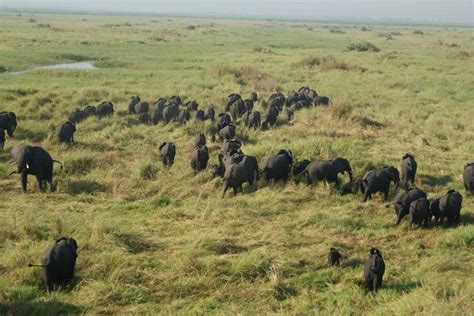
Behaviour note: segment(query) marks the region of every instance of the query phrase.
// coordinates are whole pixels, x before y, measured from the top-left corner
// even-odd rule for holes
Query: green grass
[[[474,159],[473,90],[474,81],[472,28],[425,27],[422,35],[413,34],[415,27],[370,25],[370,32],[350,24],[334,24],[164,18],[25,14],[21,17],[0,11],[0,65],[17,72],[36,65],[93,60],[99,69],[89,72],[73,70],[32,70],[16,75],[0,73],[0,110],[16,111],[19,123],[14,139],[8,137],[5,151],[0,153],[0,314],[115,313],[283,313],[306,314],[470,314],[473,308],[474,279],[473,230],[474,200],[462,189],[462,165]],[[417,183],[431,198],[444,194],[450,187],[461,191],[464,197],[461,225],[451,228],[442,227],[408,230],[406,221],[396,228],[394,211],[378,196],[364,204],[360,195],[341,196],[331,186],[320,184],[313,188],[293,183],[270,185],[260,181],[257,190],[244,189],[244,195],[222,198],[223,180],[212,178],[209,171],[194,175],[189,162],[195,136],[210,129],[210,122],[151,126],[137,125],[134,117],[117,114],[126,110],[128,97],[137,94],[149,102],[160,96],[182,95],[186,99],[196,99],[202,107],[212,104],[221,110],[228,94],[240,91],[245,97],[256,89],[261,99],[256,108],[262,110],[262,102],[278,87],[284,92],[307,85],[332,99],[331,107],[300,110],[289,125],[282,114],[278,128],[263,132],[237,128],[245,152],[262,160],[282,147],[291,149],[297,159],[325,159],[337,155],[349,159],[357,176],[374,167],[389,164],[397,166],[404,152],[414,152],[419,164]],[[65,165],[65,170],[55,169],[56,193],[39,193],[30,177],[29,192],[22,195],[18,176],[6,177],[11,169],[9,149],[16,143],[40,144]],[[39,270],[26,265],[39,262],[42,251],[60,236],[73,236],[80,244],[76,280],[64,290],[46,295]],[[58,145],[53,136],[55,129],[75,108],[111,99],[116,105],[116,116],[102,120],[90,119],[77,125],[75,146]],[[387,264],[384,287],[375,297],[360,287],[367,250],[373,246],[380,248]],[[174,141],[178,147],[175,163],[169,170],[160,164],[158,146],[164,141]],[[331,269],[324,267],[330,246],[338,246],[343,256],[342,267]],[[365,42],[374,44],[380,52],[347,51],[348,45]],[[211,144],[211,164],[217,163],[218,144]],[[378,34],[395,34],[390,42]]]

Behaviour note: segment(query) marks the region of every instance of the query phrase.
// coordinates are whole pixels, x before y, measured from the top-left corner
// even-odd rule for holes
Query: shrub
[[[139,175],[141,179],[150,180],[151,180],[155,179],[159,169],[155,166],[149,163],[144,163],[146,164],[141,165],[139,169]]]
[[[354,43],[350,44],[347,48],[347,50],[352,51],[367,52],[365,51],[379,52],[380,50],[378,47],[373,44],[369,42],[361,42],[359,43]]]
[[[67,184],[67,186],[66,190],[69,194],[74,195],[82,193],[87,193],[91,194],[97,192],[103,192],[107,191],[107,187],[95,181],[83,180],[79,180],[75,181],[72,181]]]
[[[8,72],[6,71],[8,70],[6,66],[0,65],[0,73]]]
[[[420,30],[415,30],[414,29],[413,34],[418,35],[424,35],[424,32]]]

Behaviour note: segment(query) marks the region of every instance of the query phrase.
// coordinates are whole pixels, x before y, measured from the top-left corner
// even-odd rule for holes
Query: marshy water
[[[26,70],[15,72],[11,72],[11,74],[19,74],[24,73],[31,70],[41,69],[62,70],[66,69],[83,70],[91,70],[98,69],[98,68],[94,66],[94,62],[92,61],[82,61],[84,62],[67,63],[55,64],[43,66],[38,66],[32,67]]]

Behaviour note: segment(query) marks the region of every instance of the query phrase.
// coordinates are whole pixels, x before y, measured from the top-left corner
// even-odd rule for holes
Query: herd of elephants
[[[330,160],[305,160],[294,162],[291,150],[283,149],[268,157],[259,165],[256,157],[244,154],[241,148],[242,144],[236,137],[237,124],[251,128],[264,130],[275,127],[280,114],[286,109],[287,120],[292,120],[295,111],[313,106],[329,106],[329,97],[321,96],[314,90],[303,86],[297,91],[290,91],[286,97],[280,92],[273,94],[261,104],[265,107],[264,115],[253,109],[258,97],[254,91],[248,99],[243,99],[241,95],[234,93],[228,96],[223,112],[216,114],[215,108],[200,109],[198,103],[193,100],[183,103],[181,97],[160,98],[151,104],[141,100],[139,96],[132,96],[128,103],[128,113],[136,115],[139,123],[148,124],[169,123],[176,120],[185,125],[190,119],[211,121],[210,141],[222,143],[218,156],[218,163],[212,167],[213,176],[224,178],[223,196],[230,187],[235,195],[242,190],[242,185],[247,182],[251,187],[260,177],[269,182],[281,181],[285,182],[292,178],[297,182],[304,180],[310,185],[322,180],[340,187],[338,175],[348,173],[350,183],[354,183],[363,195],[364,202],[378,192],[383,193],[387,201],[391,182],[398,188],[402,182],[403,189],[395,197],[393,203],[397,218],[397,226],[405,216],[409,215],[409,225],[415,224],[419,227],[430,224],[434,216],[434,224],[442,224],[445,217],[449,226],[459,222],[462,205],[462,193],[449,189],[445,195],[430,201],[424,191],[414,185],[418,165],[413,154],[406,153],[401,159],[401,177],[398,168],[391,166],[384,166],[367,172],[361,177],[354,179],[351,166],[347,158],[335,157]],[[17,165],[17,170],[11,173],[21,174],[21,185],[24,193],[27,188],[27,175],[35,175],[40,190],[44,190],[48,182],[51,192],[56,189],[53,179],[53,165],[56,161],[43,147],[18,144],[11,149],[12,159]],[[73,238],[60,238],[43,253],[40,267],[43,267],[43,277],[48,291],[72,278],[75,270],[77,243]],[[59,142],[70,144],[74,143],[74,134],[78,123],[90,117],[103,118],[114,114],[114,105],[110,100],[95,106],[90,105],[81,110],[77,110],[70,115],[67,122],[57,127],[56,134]],[[380,250],[371,247],[364,269],[364,281],[367,289],[375,292],[381,287],[385,264]],[[207,169],[209,157],[205,134],[201,133],[197,138],[191,157],[191,167],[197,172]],[[16,115],[12,112],[0,112],[0,146],[2,150],[5,142],[5,131],[12,138],[17,125]],[[159,146],[162,163],[167,167],[173,166],[177,148],[173,142],[164,142]],[[466,191],[474,194],[474,162],[464,165],[463,179]],[[329,266],[338,265],[341,257],[337,249],[331,248],[328,257]],[[342,194],[351,193],[353,186],[343,186]]]

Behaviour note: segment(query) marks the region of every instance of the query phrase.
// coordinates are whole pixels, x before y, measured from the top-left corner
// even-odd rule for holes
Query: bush
[[[0,73],[8,72],[6,71],[8,70],[6,66],[0,65]]]
[[[424,35],[424,32],[420,30],[416,30],[412,32],[414,33],[412,34],[419,35]]]
[[[350,44],[347,48],[347,50],[352,51],[367,52],[365,51],[379,52],[380,50],[378,47],[373,44],[369,42],[361,42],[359,43],[354,43]]]
[[[151,180],[155,179],[159,169],[155,166],[149,163],[147,163],[140,166],[139,172],[140,179]]]

